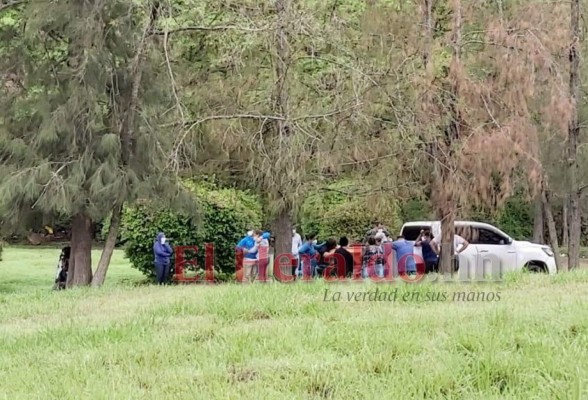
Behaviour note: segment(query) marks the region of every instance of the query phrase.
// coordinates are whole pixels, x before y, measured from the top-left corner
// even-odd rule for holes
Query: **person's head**
[[[316,234],[314,233],[310,233],[306,235],[306,240],[310,242],[315,241],[316,239]]]
[[[329,238],[326,243],[326,247],[327,251],[330,251],[336,248],[337,246],[337,242],[335,238]]]
[[[297,229],[298,228],[294,227],[292,229],[292,235],[295,235],[297,233]]]
[[[162,244],[164,244],[166,241],[167,240],[165,235],[164,232],[159,232],[156,237],[156,241]]]
[[[64,259],[69,259],[70,257],[71,251],[71,247],[69,246],[63,247],[61,257]]]
[[[368,245],[374,245],[376,244],[376,240],[374,236],[370,236],[368,239]]]
[[[432,237],[431,232],[427,230],[426,230],[422,232],[422,236],[426,239],[431,239]]]
[[[382,225],[380,221],[378,220],[374,220],[373,225],[374,228],[379,229],[377,228],[382,228]]]
[[[253,236],[254,240],[258,241],[261,240],[262,234],[263,236],[263,231],[262,231],[258,229],[253,231]]]
[[[386,235],[385,234],[381,229],[375,236],[376,241],[382,242],[386,239]]]
[[[347,247],[349,245],[349,241],[347,237],[341,237],[339,241],[339,246],[343,247]]]
[[[404,236],[402,235],[398,235],[396,239],[397,240],[404,240]]]

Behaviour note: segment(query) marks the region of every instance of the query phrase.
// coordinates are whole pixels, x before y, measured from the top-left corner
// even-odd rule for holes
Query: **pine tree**
[[[2,37],[10,39],[10,45],[3,48],[2,69],[9,78],[0,89],[0,214],[5,223],[18,224],[20,217],[31,210],[71,215],[72,253],[67,286],[89,285],[92,281],[91,252],[93,224],[112,212],[115,222],[123,204],[159,191],[169,191],[174,178],[165,174],[172,134],[159,128],[163,123],[160,114],[172,104],[166,88],[166,70],[161,53],[156,47],[158,38],[152,34],[159,17],[160,8],[158,2],[146,2],[140,6],[135,3],[116,0],[70,0],[56,3],[43,1],[29,2],[19,6],[19,18],[13,26],[3,27]],[[95,284],[103,282],[114,243],[107,247],[102,257]],[[112,233],[116,238],[116,223]]]

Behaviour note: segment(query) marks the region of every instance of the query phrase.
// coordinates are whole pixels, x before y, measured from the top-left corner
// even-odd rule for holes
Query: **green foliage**
[[[317,233],[321,240],[333,237],[347,236],[351,240],[363,240],[367,230],[371,228],[372,224],[375,219],[379,220],[393,232],[398,231],[401,226],[400,209],[395,199],[376,201],[374,199],[353,195],[354,186],[348,181],[343,180],[327,186],[324,190],[313,191],[305,200],[302,206],[301,215],[302,229],[304,233]]]
[[[171,96],[167,82],[168,73],[162,61],[161,51],[151,45],[152,37],[148,39],[141,64],[142,77],[136,101],[133,107],[141,117],[130,120],[128,108],[136,75],[133,66],[135,56],[142,47],[141,34],[151,14],[151,1],[138,4],[115,0],[96,4],[68,2],[51,4],[42,2],[24,2],[17,8],[11,8],[0,13],[0,68],[10,81],[0,84],[0,212],[4,223],[18,225],[24,214],[33,208],[48,214],[58,213],[69,216],[81,213],[99,221],[109,213],[114,201],[133,201],[154,192],[171,193],[158,186],[175,186],[175,179],[165,172],[173,139],[172,132],[155,129],[169,120],[160,110],[169,109]],[[134,133],[128,144],[122,139],[129,130]],[[128,130],[121,130],[128,120]]]
[[[197,274],[203,272],[205,252],[204,245],[209,242],[214,244],[214,262],[217,279],[227,278],[235,269],[235,246],[248,229],[259,227],[261,223],[261,208],[258,199],[247,192],[233,189],[218,188],[211,184],[185,183],[193,194],[194,200],[200,211],[197,216],[175,212],[169,209],[159,207],[153,203],[141,204],[124,210],[121,231],[121,237],[125,244],[125,251],[133,266],[149,276],[153,276],[153,241],[158,232],[163,232],[170,238],[172,246],[196,245],[199,249],[195,257],[198,266],[193,272]],[[185,258],[190,259],[194,256],[188,254]]]
[[[532,239],[534,222],[533,208],[533,204],[518,195],[508,199],[502,208],[493,211],[483,210],[475,210],[466,215],[461,216],[461,219],[468,219],[491,224],[502,230],[516,240],[527,240]]]
[[[507,201],[504,207],[500,210],[498,212],[495,222],[498,227],[515,239],[520,240],[527,240],[531,239],[533,235],[534,219],[534,213],[533,204],[519,197],[513,197]]]
[[[409,200],[401,204],[401,213],[403,222],[416,221],[420,221],[433,220],[434,216],[429,202],[423,200],[413,199],[414,200]]]

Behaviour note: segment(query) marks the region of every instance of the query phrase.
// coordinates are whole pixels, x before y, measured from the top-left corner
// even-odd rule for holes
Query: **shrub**
[[[515,239],[520,240],[532,240],[534,223],[534,205],[520,197],[513,197],[507,201],[504,207],[498,211],[496,219],[496,225],[506,233]]]
[[[257,198],[246,192],[233,189],[218,188],[213,185],[186,183],[187,187],[191,190],[200,212],[198,218],[168,209],[157,209],[153,203],[137,205],[124,211],[121,227],[121,238],[125,243],[125,252],[133,266],[148,276],[154,276],[153,259],[153,241],[158,232],[162,231],[171,239],[170,243],[173,247],[185,245],[196,245],[199,250],[195,257],[200,268],[196,268],[195,274],[203,273],[205,252],[204,243],[214,243],[214,264],[217,278],[228,279],[235,270],[235,245],[249,228],[261,226],[261,207]],[[172,273],[175,259],[175,254],[172,263]]]
[[[312,232],[317,233],[321,241],[330,237],[346,236],[351,240],[363,240],[367,230],[371,228],[374,220],[378,219],[389,228],[392,234],[399,231],[401,224],[400,211],[396,201],[392,199],[387,199],[381,196],[377,198],[361,198],[347,194],[339,189],[343,187],[350,187],[349,183],[345,181],[340,181],[330,185],[324,190],[319,190],[310,194],[304,201],[301,211],[301,219],[302,229],[305,234]]]

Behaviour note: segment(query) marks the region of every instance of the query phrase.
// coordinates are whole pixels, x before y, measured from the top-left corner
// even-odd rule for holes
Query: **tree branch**
[[[216,25],[214,26],[192,26],[184,27],[168,30],[153,30],[149,33],[152,35],[169,35],[174,33],[187,32],[202,32],[223,31],[227,31],[232,30],[248,32],[259,32],[266,31],[270,30],[269,26],[263,27],[264,28],[247,27],[232,25]]]
[[[587,188],[588,190],[588,184],[586,185],[584,185],[578,188],[577,193],[580,195],[582,195]]]
[[[13,6],[16,6],[22,4],[26,2],[25,0],[15,0],[11,1],[5,2],[4,1],[0,3],[0,11],[2,11],[9,8]]]

